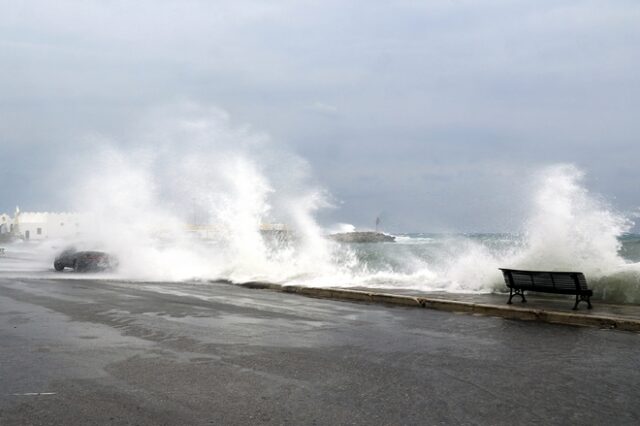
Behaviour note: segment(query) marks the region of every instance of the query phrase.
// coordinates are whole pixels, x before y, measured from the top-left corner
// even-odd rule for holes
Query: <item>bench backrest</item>
[[[558,272],[530,271],[506,269],[501,268],[507,287],[535,290],[537,288],[541,289],[572,290],[588,290],[586,279],[583,273],[577,272]]]

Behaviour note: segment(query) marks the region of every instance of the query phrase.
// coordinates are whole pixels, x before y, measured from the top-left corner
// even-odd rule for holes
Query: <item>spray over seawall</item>
[[[396,247],[388,246],[386,254],[379,253],[375,261],[367,263],[366,273],[358,276],[354,281],[364,286],[409,288],[422,291],[478,292],[504,291],[505,285],[498,268],[503,267],[537,270],[575,270],[584,272],[594,288],[597,296],[607,300],[640,303],[640,259],[626,258],[621,255],[623,241],[627,252],[634,251],[637,242],[624,237],[634,224],[624,215],[617,212],[601,197],[588,191],[583,185],[584,173],[572,164],[559,164],[541,168],[531,176],[531,189],[522,189],[531,193],[528,208],[529,214],[523,218],[521,229],[511,234],[483,234],[413,235],[399,238]],[[359,254],[360,260],[371,256],[367,254]]]
[[[640,303],[640,264],[637,259],[626,259],[620,254],[625,240],[628,248],[635,243],[623,237],[633,226],[633,222],[623,214],[617,211],[599,195],[590,193],[583,185],[584,172],[573,165],[560,164],[546,168],[536,176],[538,188],[532,201],[533,206],[531,215],[525,223],[523,233],[525,244],[523,250],[515,253],[509,260],[510,265],[527,269],[579,270],[585,273],[590,281],[597,297],[612,301]]]
[[[561,164],[541,168],[531,176],[531,188],[523,189],[522,194],[529,194],[529,215],[521,220],[522,228],[511,234],[473,235],[401,235],[394,244],[339,244],[325,239],[326,231],[316,222],[316,212],[329,206],[327,192],[312,181],[307,162],[279,148],[266,136],[246,126],[235,126],[224,111],[188,104],[154,110],[131,133],[125,141],[100,139],[95,150],[80,155],[67,167],[75,182],[70,198],[74,211],[89,212],[96,219],[91,234],[82,238],[96,242],[120,258],[119,278],[134,280],[201,280],[222,279],[239,282],[256,280],[303,285],[416,289],[421,291],[490,292],[505,288],[498,267],[509,267],[545,270],[583,270],[603,298],[640,302],[639,265],[620,255],[621,237],[632,224],[599,196],[590,193],[583,184],[584,173],[572,164]],[[284,223],[296,238],[266,238],[260,227],[266,223]],[[196,237],[206,231],[206,239]]]
[[[156,111],[141,124],[126,145],[134,148],[118,149],[118,141],[101,141],[100,146],[88,156],[75,160],[84,166],[73,169],[77,183],[71,195],[72,205],[76,211],[90,212],[96,223],[91,234],[83,237],[98,242],[121,257],[119,273],[122,277],[145,280],[226,279],[234,281],[263,280],[282,282],[294,278],[322,275],[337,270],[333,261],[336,250],[346,250],[325,240],[314,216],[315,210],[327,206],[323,190],[311,184],[305,161],[291,154],[282,152],[265,136],[245,127],[234,127],[226,113],[219,110],[188,105]],[[265,241],[261,231],[263,223],[285,222],[296,233],[295,241]],[[204,228],[209,235],[207,239],[195,237]]]
[[[631,228],[632,222],[616,211],[598,196],[591,194],[582,184],[584,173],[574,166],[562,164],[545,168],[535,177],[538,188],[532,200],[532,215],[526,220],[523,232],[527,245],[526,250],[511,261],[520,266],[534,268],[549,266],[558,269],[567,269],[578,268],[594,276],[600,276],[620,267],[625,262],[618,253],[621,246],[619,237]]]

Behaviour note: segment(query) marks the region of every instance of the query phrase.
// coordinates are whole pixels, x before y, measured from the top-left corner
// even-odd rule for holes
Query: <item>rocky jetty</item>
[[[383,233],[370,231],[364,231],[360,232],[350,232],[329,234],[328,238],[335,241],[346,243],[367,243],[390,242],[395,242],[395,237]]]

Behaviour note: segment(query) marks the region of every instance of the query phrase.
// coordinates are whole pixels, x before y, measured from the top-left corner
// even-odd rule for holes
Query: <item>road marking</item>
[[[15,396],[32,396],[51,395],[55,395],[58,393],[50,392],[39,392],[37,393],[15,393],[10,395]]]

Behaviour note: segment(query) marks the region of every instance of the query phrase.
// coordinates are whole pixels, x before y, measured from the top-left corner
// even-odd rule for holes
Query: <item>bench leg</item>
[[[587,303],[588,305],[588,309],[592,309],[592,306],[590,300],[590,296],[580,295],[576,295],[576,300],[574,305],[573,310],[577,310],[577,309],[579,302],[583,301]]]
[[[521,301],[522,303],[526,303],[527,302],[524,294],[524,290],[520,289],[516,289],[510,288],[510,296],[507,303],[510,304],[512,304],[512,298],[517,295],[520,296],[522,300]]]

